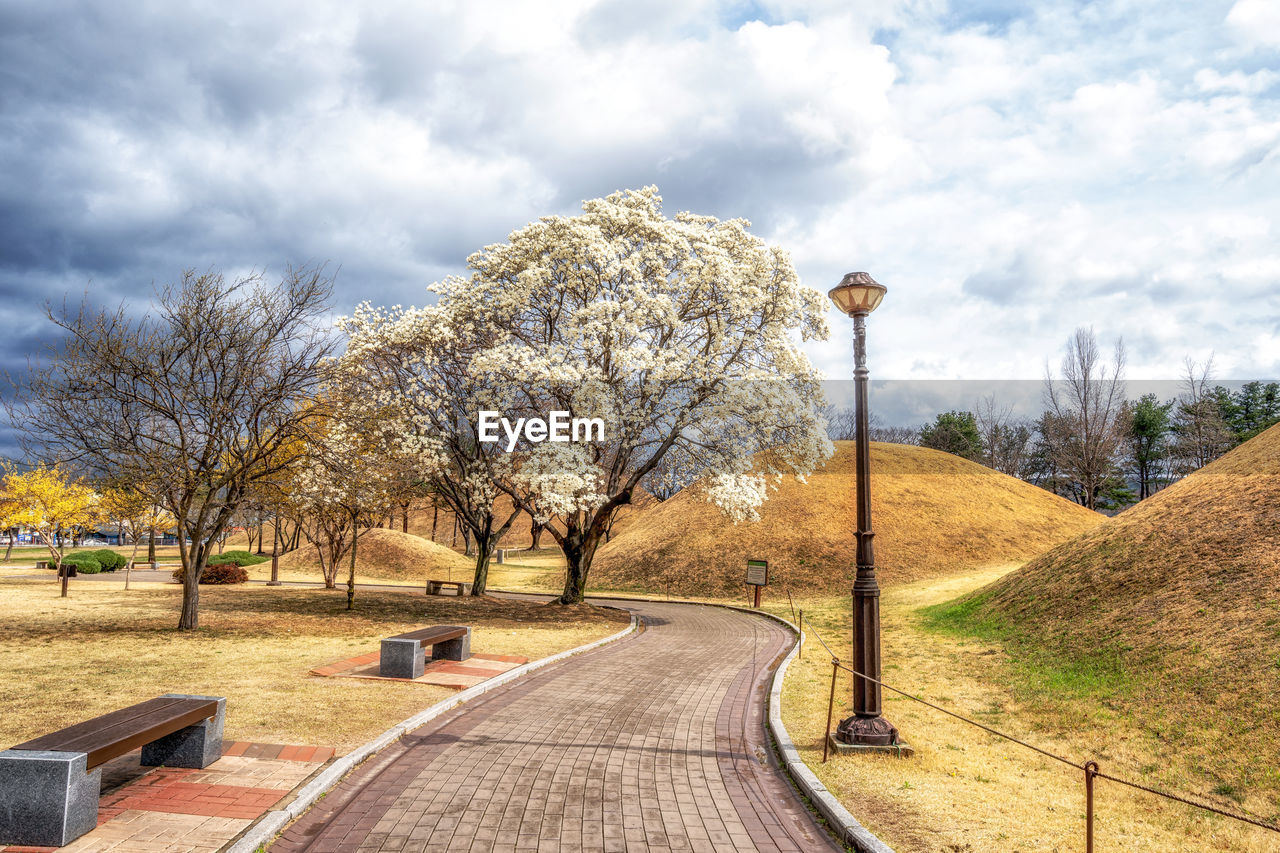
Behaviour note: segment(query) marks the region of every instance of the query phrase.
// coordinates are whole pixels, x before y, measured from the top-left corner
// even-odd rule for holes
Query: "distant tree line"
[[[973,411],[948,410],[918,428],[871,426],[871,440],[917,445],[951,453],[1037,485],[1095,510],[1117,510],[1148,497],[1280,421],[1280,382],[1250,381],[1235,391],[1213,381],[1212,359],[1202,365],[1186,360],[1179,394],[1165,401],[1150,393],[1131,401],[1125,395],[1123,342],[1116,342],[1110,361],[1104,360],[1092,329],[1079,329],[1068,342],[1057,376],[1046,368],[1043,413],[1035,419],[1017,417],[991,395],[978,401]],[[832,440],[855,438],[852,409],[832,409],[826,413]]]

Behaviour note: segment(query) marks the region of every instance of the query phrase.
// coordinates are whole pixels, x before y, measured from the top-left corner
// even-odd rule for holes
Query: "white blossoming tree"
[[[604,441],[521,443],[510,456],[502,442],[477,455],[486,476],[475,473],[477,492],[499,487],[547,527],[568,560],[562,603],[582,601],[593,557],[617,509],[629,503],[640,482],[665,459],[709,474],[706,496],[736,521],[756,518],[769,486],[783,475],[805,476],[833,452],[821,414],[824,403],[818,375],[798,347],[798,338],[826,338],[825,301],[819,293],[801,285],[787,253],[748,233],[748,222],[682,213],[666,218],[656,187],[584,202],[582,216],[544,218],[511,234],[507,243],[488,246],[468,259],[472,274],[436,285],[440,303],[427,313],[384,321],[440,324],[439,341],[448,341],[455,380],[484,390],[469,397],[424,376],[421,387],[384,387],[388,404],[401,394],[444,395],[456,404],[449,410],[474,428],[478,408],[501,410],[508,418],[546,416],[552,410],[605,422]],[[446,453],[448,429],[422,423],[423,454]],[[353,350],[361,347],[351,326]]]
[[[306,443],[302,462],[297,471],[293,485],[293,501],[303,519],[303,531],[318,551],[326,588],[334,588],[340,560],[347,553],[350,559],[347,583],[347,609],[354,609],[356,560],[361,520],[372,511],[385,506],[395,488],[397,470],[394,438],[391,424],[361,418],[359,406],[340,396],[328,396],[315,404],[324,414]]]
[[[353,408],[386,431],[406,474],[416,478],[437,502],[450,508],[475,541],[475,568],[471,595],[485,595],[490,558],[498,542],[519,515],[519,507],[500,518],[495,513],[495,500],[501,493],[499,483],[509,480],[513,462],[498,445],[478,441],[477,412],[483,409],[499,409],[516,401],[512,388],[469,370],[470,360],[493,340],[485,325],[471,323],[444,305],[415,309],[377,309],[364,305],[338,323],[349,335],[348,349],[335,371]]]

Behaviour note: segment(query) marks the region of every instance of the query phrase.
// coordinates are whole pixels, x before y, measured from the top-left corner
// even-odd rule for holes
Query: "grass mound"
[[[448,579],[451,571],[454,580],[470,580],[474,567],[473,561],[442,545],[436,544],[416,535],[378,528],[370,528],[361,532],[357,550],[357,581],[382,580],[403,583],[424,583],[428,578]],[[319,560],[315,547],[309,544],[281,556],[279,562],[281,568],[291,570],[313,570],[318,580],[320,576]],[[347,576],[349,556],[343,560],[338,576],[340,581]]]
[[[1215,462],[1099,526],[1046,553],[955,607],[974,622],[1033,624],[1052,634],[1102,636],[1170,648],[1199,646],[1242,653],[1264,639],[1273,647],[1280,627],[1280,427],[1273,427]],[[1268,661],[1273,672],[1280,672],[1275,659]]]
[[[1049,661],[1060,671],[1109,672],[1111,685],[1122,684],[1120,703],[1174,753],[1219,775],[1222,789],[1245,790],[1260,784],[1275,792],[1274,806],[1280,811],[1280,782],[1269,759],[1255,762],[1250,756],[1273,756],[1280,739],[1280,716],[1273,699],[1280,691],[1280,426],[1271,428],[1210,465],[1103,524],[1063,544],[978,592],[927,611],[926,621],[937,628],[1002,641],[1018,661]],[[1222,747],[1230,739],[1232,762],[1223,764]]]
[[[596,553],[590,585],[692,595],[738,595],[742,592],[747,558],[769,559],[772,585],[786,584],[792,591],[844,594],[852,583],[855,561],[855,455],[853,442],[836,442],[836,455],[804,484],[785,478],[760,510],[760,522],[734,524],[707,500],[697,484],[639,515],[628,528]],[[1017,562],[1040,553],[1101,522],[1103,517],[1029,484],[952,455],[918,447],[872,443],[871,485],[877,571],[882,584],[902,583],[984,565]]]

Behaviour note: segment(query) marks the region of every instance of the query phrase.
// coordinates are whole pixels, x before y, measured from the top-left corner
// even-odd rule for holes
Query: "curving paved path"
[[[641,614],[647,628],[642,634],[575,657],[484,696],[418,730],[365,763],[294,823],[270,849],[278,853],[340,851],[840,851],[809,815],[773,762],[762,723],[768,683],[792,638],[771,620],[721,608],[654,603],[616,602]]]

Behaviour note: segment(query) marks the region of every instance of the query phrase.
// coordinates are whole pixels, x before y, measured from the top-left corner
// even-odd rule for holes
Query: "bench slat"
[[[416,640],[423,644],[432,644],[462,637],[467,633],[466,627],[433,627],[413,631],[392,637],[391,639]]]
[[[215,701],[164,697],[150,700],[82,722],[13,747],[20,750],[49,750],[87,753],[90,768],[215,715],[219,704]]]

